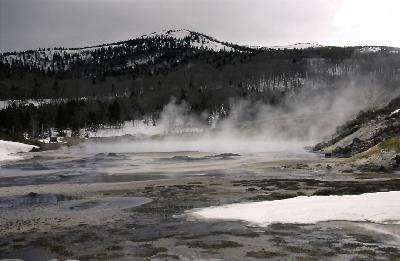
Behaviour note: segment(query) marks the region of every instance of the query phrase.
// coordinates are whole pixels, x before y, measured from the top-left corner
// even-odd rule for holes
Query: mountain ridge
[[[183,61],[189,52],[193,54],[205,52],[244,53],[271,52],[275,52],[275,56],[281,56],[279,52],[292,51],[315,50],[322,49],[326,50],[335,49],[340,49],[344,50],[349,49],[356,53],[375,53],[379,52],[394,53],[399,53],[400,49],[391,47],[375,46],[344,47],[324,46],[313,43],[299,43],[283,46],[253,47],[224,42],[205,34],[185,29],[177,29],[175,30],[165,30],[143,35],[139,37],[123,41],[86,47],[72,48],[57,47],[53,48],[47,48],[17,52],[8,52],[0,54],[0,63],[9,66],[25,67],[29,70],[36,70],[54,72],[64,72],[79,67],[108,67],[107,71],[117,71],[123,69],[135,69],[138,65],[155,63],[161,57],[165,57],[174,63],[179,63]],[[76,71],[84,71],[81,68]],[[174,51],[179,53],[172,54]]]
[[[309,48],[332,47],[344,48],[348,47],[367,48],[372,48],[371,52],[377,51],[377,48],[387,48],[396,49],[400,50],[400,48],[391,46],[379,45],[354,45],[350,46],[328,45],[322,45],[317,43],[307,42],[297,42],[293,44],[280,45],[260,46],[239,44],[231,43],[217,39],[216,37],[210,36],[204,33],[194,31],[186,29],[165,29],[163,30],[154,32],[125,40],[118,41],[114,42],[91,45],[79,47],[53,47],[21,50],[19,51],[12,51],[0,52],[2,56],[11,54],[20,53],[33,52],[31,51],[50,50],[75,51],[99,48],[104,47],[118,46],[126,43],[133,40],[139,39],[143,39],[163,36],[177,39],[182,40],[193,35],[203,37],[211,41],[226,45],[228,51],[231,46],[236,46],[240,47],[247,48],[254,50],[265,49],[263,50],[272,49],[304,49]]]
[[[67,50],[65,51],[72,50],[70,51],[91,49],[104,47],[117,46],[127,43],[133,40],[140,39],[145,39],[159,37],[163,36],[170,38],[174,38],[178,40],[183,40],[188,37],[193,36],[201,36],[209,40],[220,43],[226,43],[224,44],[246,47],[248,46],[224,42],[216,39],[216,38],[207,35],[203,33],[192,31],[185,29],[171,29],[169,30],[162,30],[160,31],[142,35],[138,37],[132,38],[125,40],[107,43],[92,45],[85,46],[81,47],[56,47],[46,48],[30,49],[19,51],[13,51],[1,52],[0,55],[6,55],[11,54],[28,52],[44,50]]]

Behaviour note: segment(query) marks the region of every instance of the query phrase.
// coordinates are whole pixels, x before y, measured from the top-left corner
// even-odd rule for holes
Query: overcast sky
[[[0,0],[0,52],[16,50],[35,49],[41,47],[79,47],[124,40],[164,29],[177,29],[182,28],[202,32],[222,40],[242,44],[267,46],[272,45],[291,44],[299,42],[311,42],[326,45],[386,45],[400,47],[400,0],[395,0]]]

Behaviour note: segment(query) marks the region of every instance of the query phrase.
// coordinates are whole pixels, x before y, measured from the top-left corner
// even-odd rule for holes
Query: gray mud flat
[[[343,195],[395,190],[400,190],[400,177],[398,173],[387,174],[377,173],[339,173],[331,169],[312,167],[319,164],[314,158],[312,164],[307,160],[272,164],[256,161],[252,163],[238,155],[218,155],[214,156],[193,154],[157,154],[143,157],[99,154],[82,161],[73,160],[73,164],[87,164],[92,161],[110,164],[109,158],[117,158],[119,174],[101,182],[73,177],[67,182],[51,181],[40,182],[36,180],[28,185],[15,183],[0,187],[0,259],[45,260],[55,259],[66,260],[266,260],[400,260],[400,225],[386,225],[362,222],[332,221],[309,225],[295,224],[274,224],[267,227],[253,227],[243,222],[194,220],[187,213],[193,209],[247,201],[278,200],[304,195]],[[133,180],[126,177],[144,174],[140,168],[143,163],[150,164],[154,172],[163,170],[161,174],[169,178],[152,180]],[[126,173],[121,170],[130,168],[123,163],[139,165],[138,173]],[[24,178],[17,175],[16,166],[9,166],[9,178]],[[28,170],[27,178],[35,177],[42,172]],[[40,164],[47,165],[60,161],[51,159]],[[69,166],[70,158],[61,161]],[[92,170],[82,176],[98,173]],[[126,163],[129,157],[134,163]],[[54,175],[50,172],[42,175]],[[168,171],[174,171],[171,176]],[[322,162],[323,167],[328,163]]]
[[[52,258],[87,260],[178,260],[213,259],[232,260],[372,260],[396,260],[400,258],[400,225],[383,225],[359,222],[332,221],[311,225],[289,224],[276,224],[266,227],[250,227],[243,222],[223,221],[209,222],[189,219],[185,212],[194,208],[244,201],[271,200],[292,197],[300,194],[313,195],[321,192],[328,193],[363,193],[353,189],[361,181],[335,181],[277,179],[261,180],[231,180],[223,178],[203,178],[164,182],[149,182],[124,190],[98,191],[96,197],[81,194],[79,199],[66,197],[62,201],[34,203],[23,215],[16,210],[27,207],[21,205],[9,208],[7,215],[2,214],[2,219],[0,247],[0,258],[19,258],[25,260],[48,260]],[[379,191],[400,188],[400,180],[373,180],[360,183],[370,191]],[[2,222],[7,219],[7,226]]]
[[[86,214],[90,213],[103,212],[108,212],[112,211],[112,212],[135,207],[151,202],[151,200],[147,198],[141,197],[107,197],[103,198],[98,198],[91,200],[84,199],[82,200],[76,200],[70,201],[64,204],[57,209],[58,212],[70,212],[72,211],[83,212]]]

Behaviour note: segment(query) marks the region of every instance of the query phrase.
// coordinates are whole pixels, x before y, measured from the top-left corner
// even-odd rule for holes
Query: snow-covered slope
[[[236,50],[229,45],[209,36],[196,32],[191,31],[184,29],[179,30],[164,30],[160,32],[155,32],[148,35],[141,36],[145,38],[148,37],[160,37],[171,38],[181,40],[185,40],[189,41],[191,47],[197,49],[204,49],[217,52],[220,51],[226,51],[228,52]]]
[[[150,34],[146,35],[143,35],[142,38],[151,37],[156,37],[158,36],[163,37],[161,36],[167,37],[171,37],[177,39],[182,40],[186,38],[191,36],[192,32],[188,30],[184,29],[180,29],[182,30],[163,30],[160,32],[154,32]]]
[[[52,48],[33,50],[22,52],[16,52],[0,54],[0,62],[11,65],[20,65],[37,69],[44,70],[65,71],[69,69],[71,65],[80,61],[89,63],[94,61],[96,52],[107,51],[114,49],[114,48],[123,46],[122,42],[121,44],[112,44],[93,47],[75,48]]]
[[[20,154],[17,153],[22,153],[31,151],[33,148],[37,148],[36,146],[15,142],[0,140],[0,166],[2,161],[17,160],[22,158],[24,157]]]

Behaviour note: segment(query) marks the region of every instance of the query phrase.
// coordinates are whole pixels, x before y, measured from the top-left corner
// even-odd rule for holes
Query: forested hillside
[[[0,100],[7,101],[0,113],[0,119],[6,119],[0,123],[0,130],[4,133],[19,135],[26,132],[34,136],[51,127],[66,129],[95,128],[102,124],[117,124],[125,120],[140,119],[145,116],[157,118],[158,114],[171,98],[175,97],[178,103],[185,99],[193,112],[224,115],[229,114],[230,104],[235,101],[245,99],[290,109],[290,103],[296,101],[297,94],[305,92],[309,96],[336,92],[350,85],[366,86],[365,91],[371,86],[379,86],[380,93],[373,96],[385,100],[390,93],[397,91],[400,83],[400,52],[398,48],[384,47],[332,47],[295,45],[287,48],[283,47],[265,48],[248,47],[222,42],[203,34],[184,30],[155,33],[127,41],[92,47],[70,49],[64,48],[42,49],[22,52],[4,53],[0,55]],[[40,106],[24,104],[28,100],[47,99]]]

